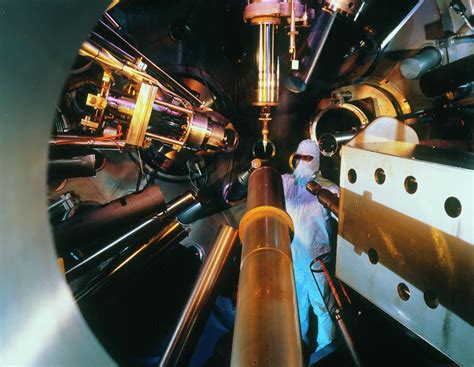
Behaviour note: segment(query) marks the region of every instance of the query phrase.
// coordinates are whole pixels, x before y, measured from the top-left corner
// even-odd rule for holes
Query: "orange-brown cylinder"
[[[232,366],[303,366],[298,315],[290,246],[293,224],[285,209],[284,198],[281,178],[278,172],[268,167],[262,167],[252,173],[249,180],[247,205],[249,209],[240,222],[239,233],[243,247],[238,291],[237,310],[231,361]]]

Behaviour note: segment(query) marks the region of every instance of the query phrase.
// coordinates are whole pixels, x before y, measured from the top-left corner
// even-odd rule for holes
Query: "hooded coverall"
[[[336,193],[339,191],[336,185],[321,177],[317,172],[319,168],[319,150],[316,144],[310,140],[304,140],[300,144],[296,153],[302,155],[311,155],[314,159],[310,162],[304,162],[300,160],[297,164],[294,174],[286,174],[282,176],[287,211],[292,219],[294,224],[295,232],[291,247],[302,338],[308,347],[311,347],[309,337],[310,329],[310,304],[317,318],[317,351],[331,343],[335,336],[335,326],[322,299],[310,269],[310,264],[315,257],[322,256],[325,261],[329,261],[331,248],[330,239],[329,213],[312,194],[307,191],[305,187],[307,182],[314,177],[324,187]],[[335,306],[333,297],[323,272],[315,274],[320,289],[329,308],[332,312]],[[298,168],[300,164],[305,164],[304,170]],[[319,263],[312,268],[319,270]]]

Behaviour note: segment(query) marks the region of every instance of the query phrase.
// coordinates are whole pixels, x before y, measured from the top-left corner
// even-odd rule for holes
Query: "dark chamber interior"
[[[122,74],[112,76],[110,89],[104,94],[105,69],[91,57],[77,56],[66,80],[53,117],[48,166],[49,216],[57,253],[64,263],[67,280],[84,318],[104,348],[119,365],[150,366],[158,364],[172,336],[219,225],[224,224],[236,227],[245,211],[246,182],[252,159],[258,159],[282,173],[291,172],[288,162],[299,141],[310,136],[310,122],[329,104],[333,104],[318,117],[316,135],[355,132],[361,129],[361,119],[351,110],[334,105],[331,91],[347,85],[363,85],[367,78],[382,80],[390,78],[411,105],[408,115],[399,111],[395,117],[416,130],[421,144],[455,149],[462,157],[472,153],[473,110],[472,67],[467,66],[468,76],[453,87],[428,98],[420,89],[401,77],[399,63],[416,52],[410,42],[410,29],[401,28],[392,48],[382,48],[383,41],[419,2],[413,0],[390,2],[369,0],[357,20],[338,14],[306,90],[300,94],[289,92],[280,81],[280,104],[273,108],[269,128],[270,143],[265,149],[262,138],[262,118],[254,102],[255,89],[258,81],[256,28],[244,22],[242,15],[247,2],[238,0],[179,0],[175,1],[123,0],[105,13],[86,37],[92,44],[121,57],[124,65],[136,65],[136,49],[148,58],[140,59],[149,66],[142,70],[164,84],[155,95],[160,104],[153,105],[145,135],[161,137],[139,142],[130,149],[116,149],[133,124],[135,100],[143,92]],[[353,303],[345,312],[357,350],[366,366],[390,365],[453,366],[453,362],[356,292],[347,287]],[[191,336],[179,365],[200,366],[227,366],[230,361],[241,248],[235,247],[225,264],[222,275]],[[133,229],[158,214],[159,228],[170,225],[176,216],[183,229],[159,249],[147,248],[138,266],[128,267],[135,260],[134,246],[149,244],[150,233],[133,234]],[[312,26],[301,27],[297,42],[302,69],[307,70],[319,31]],[[291,62],[288,52],[288,30],[285,23],[275,32],[281,81],[289,75]],[[308,353],[307,359],[317,366],[349,366],[353,364],[341,341],[335,351],[317,361]],[[331,157],[321,156],[321,172],[339,185],[341,157],[337,154]],[[378,115],[372,98],[351,101],[372,122]],[[462,211],[457,202],[450,201],[445,204],[452,218]],[[108,106],[101,109],[89,96],[102,94]],[[162,70],[191,92],[188,96],[163,75]],[[406,178],[406,191],[412,195],[417,189],[417,182]],[[321,2],[305,1],[315,14],[321,14]],[[410,298],[410,291],[401,286],[397,293],[404,302]],[[371,248],[368,253],[372,265],[378,262],[377,252]],[[187,189],[197,194],[181,206]],[[205,109],[192,104],[193,96],[204,102]],[[188,132],[191,120],[198,126],[195,131]],[[154,190],[153,199],[145,197],[147,190]],[[396,97],[390,96],[389,101],[398,107]],[[176,148],[176,141],[184,143],[184,149]],[[113,244],[113,251],[101,252]],[[176,209],[168,207],[177,200]],[[100,127],[93,127],[96,117]],[[186,116],[186,108],[194,112]]]

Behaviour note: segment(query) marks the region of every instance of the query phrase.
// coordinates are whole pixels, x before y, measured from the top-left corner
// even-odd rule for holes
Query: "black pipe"
[[[187,236],[187,232],[177,219],[175,218],[158,230],[152,237],[145,241],[136,241],[132,238],[129,239],[129,246],[121,253],[113,259],[94,277],[78,290],[74,292],[74,296],[77,302],[82,301],[104,287],[113,282],[116,282],[128,277],[143,268],[156,256],[173,244],[179,242]]]
[[[261,166],[261,160],[257,159],[252,160],[250,168],[243,171],[238,174],[236,179],[231,182],[224,187],[224,198],[225,202],[231,205],[241,200],[246,197],[247,193],[248,182],[250,175],[253,171]]]
[[[69,158],[55,159],[49,160],[48,167],[48,179],[60,179],[80,177],[88,177],[95,176],[96,172],[95,165],[96,167],[96,159],[94,154],[88,154],[90,155],[80,156]]]
[[[142,222],[131,230],[100,249],[66,271],[65,274],[68,280],[72,280],[84,274],[88,270],[98,265],[103,261],[107,259],[114,254],[120,253],[125,248],[131,244],[129,243],[147,239],[162,228],[165,221],[169,218],[174,216],[179,212],[186,210],[197,202],[197,198],[194,192],[189,191],[179,196],[168,203],[166,209],[146,220]]]
[[[420,77],[420,86],[421,90],[426,97],[433,98],[447,92],[452,91],[463,85],[474,81],[474,54],[427,72]]]
[[[58,226],[54,227],[54,236],[58,252],[62,253],[70,249],[73,249],[81,244],[90,242],[99,237],[103,237],[109,230],[115,231],[121,227],[132,224],[136,221],[158,212],[162,211],[165,207],[165,199],[158,185],[154,185],[139,192],[133,193],[122,197],[104,205],[94,207],[86,208],[76,214],[71,218]]]

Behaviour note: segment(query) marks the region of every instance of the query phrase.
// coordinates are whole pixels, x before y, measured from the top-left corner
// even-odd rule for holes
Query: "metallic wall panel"
[[[369,144],[357,148],[345,146],[342,151],[341,182],[341,193],[336,275],[370,301],[379,307],[426,341],[459,363],[466,365],[474,365],[473,343],[474,329],[474,289],[471,282],[474,277],[474,232],[472,221],[474,210],[474,166],[472,156],[457,166],[442,164],[437,161],[435,149],[428,157],[424,147],[405,143],[394,142]],[[461,213],[456,217],[449,216],[445,209],[446,199],[456,197],[462,204]],[[411,176],[416,179],[416,191],[409,193],[405,188],[405,179]],[[376,171],[381,168],[385,174],[382,181]],[[357,174],[348,175],[351,169]],[[439,156],[446,160],[444,154]]]
[[[0,358],[3,365],[112,365],[112,361],[99,344],[83,320],[57,265],[47,216],[46,177],[48,142],[55,105],[77,49],[106,6],[108,1],[84,2],[80,0],[23,2],[12,0],[0,3],[0,35],[2,51],[0,81],[0,125],[2,129],[0,136],[0,288]]]

